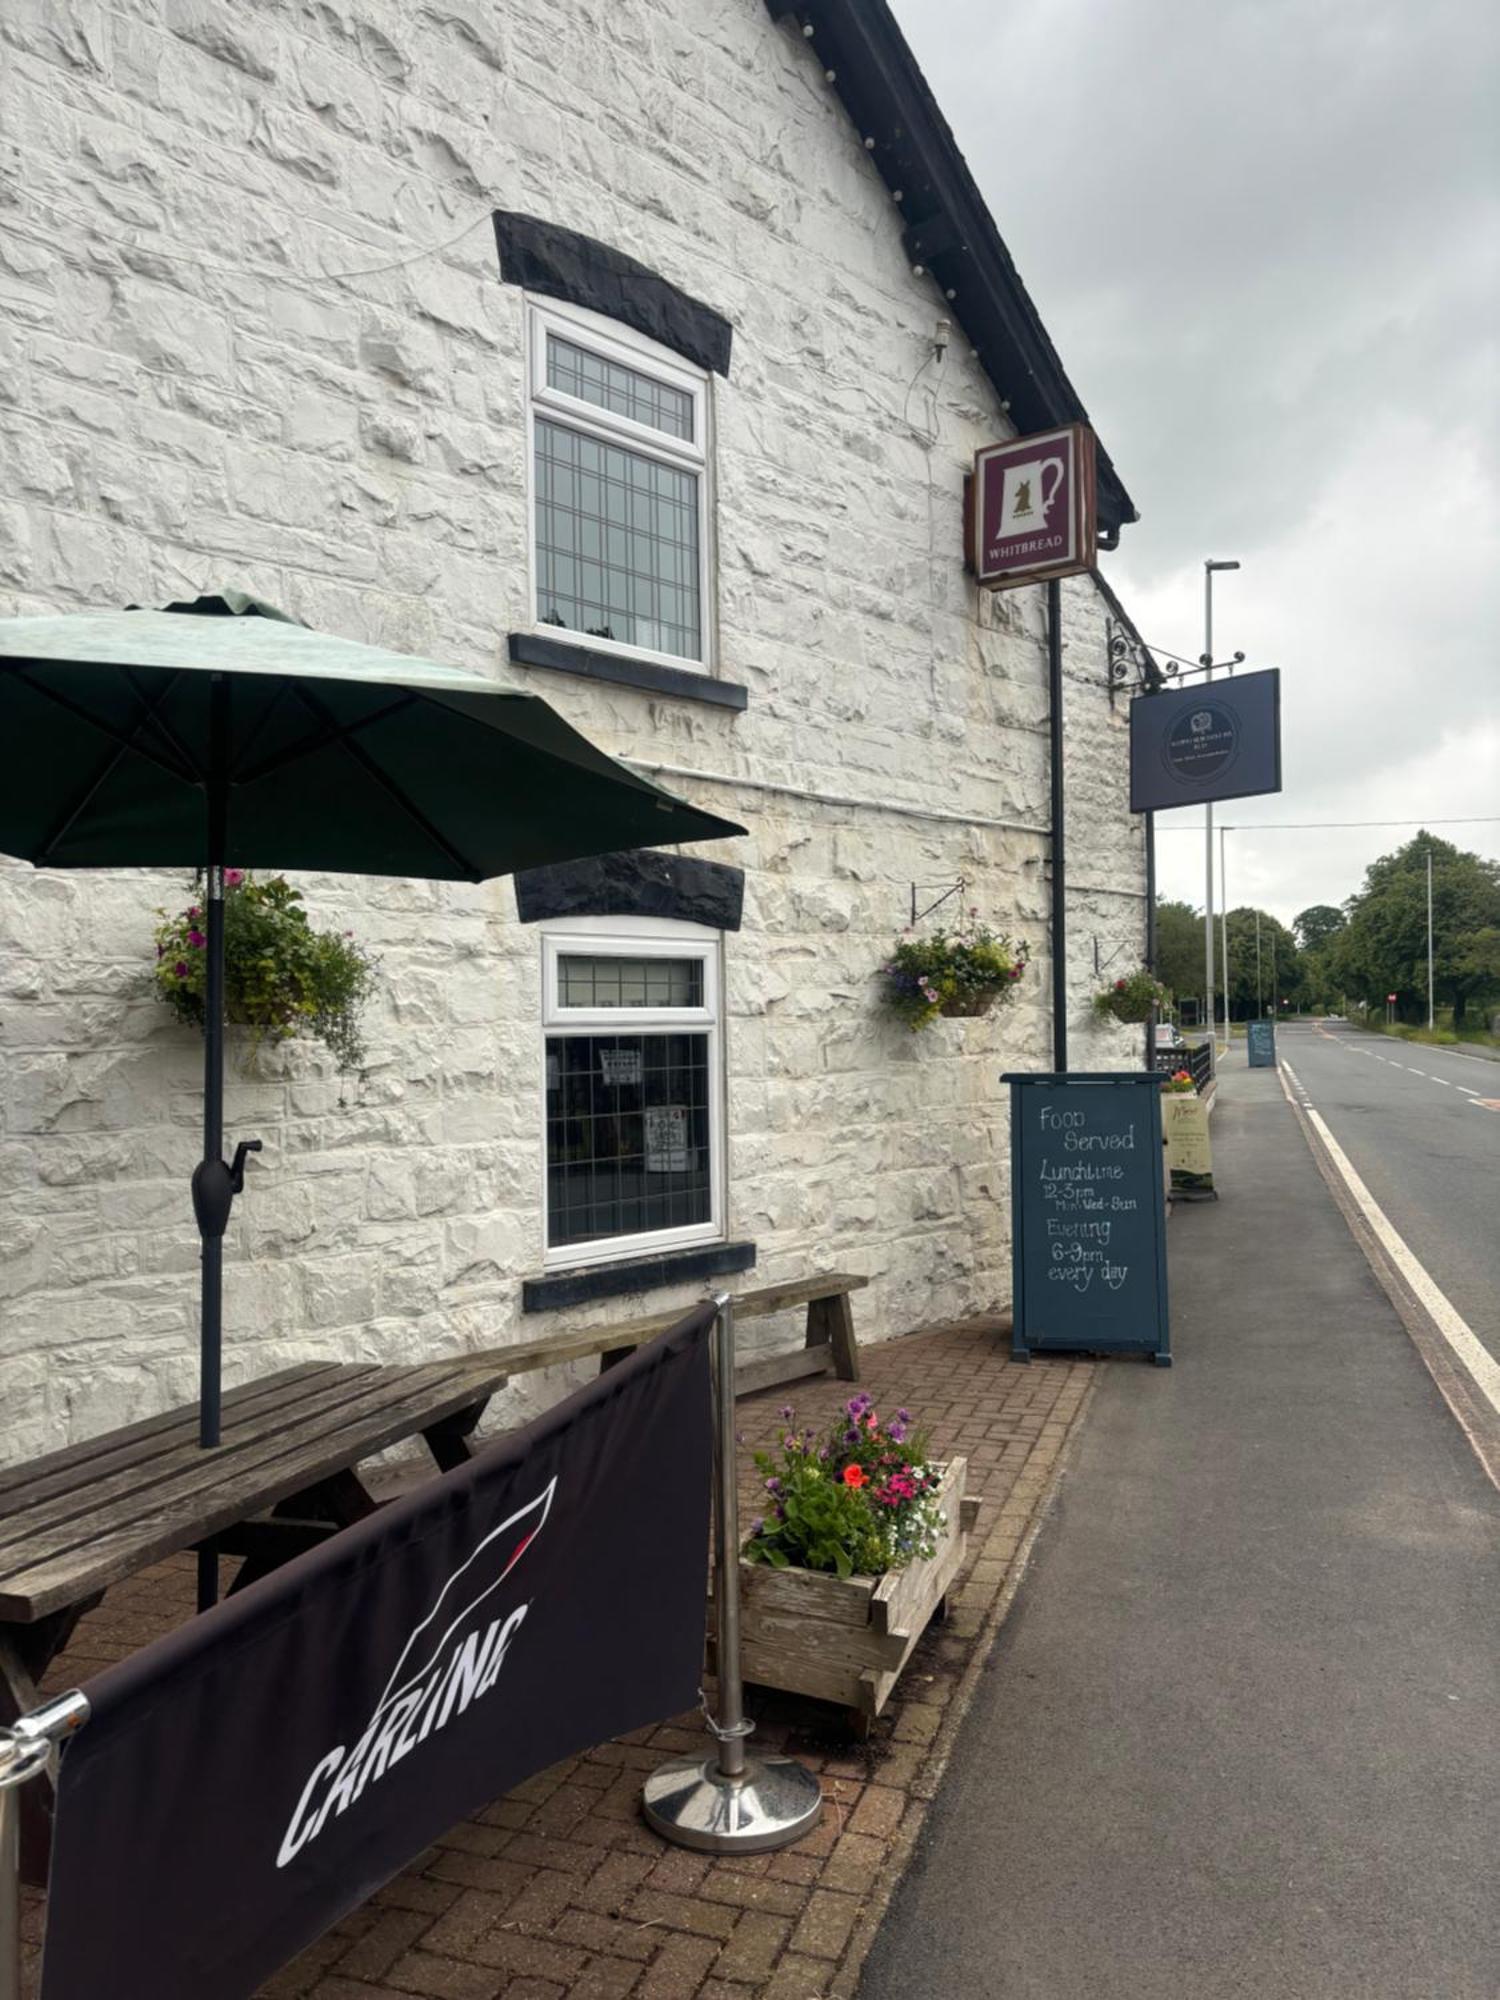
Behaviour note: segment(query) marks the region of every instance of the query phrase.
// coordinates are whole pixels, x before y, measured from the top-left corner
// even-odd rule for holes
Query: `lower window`
[[[693,926],[663,923],[644,936],[638,928],[606,929],[597,918],[585,932],[550,934],[545,938],[547,1227],[548,1263],[566,1263],[714,1240],[722,1234],[717,936]]]

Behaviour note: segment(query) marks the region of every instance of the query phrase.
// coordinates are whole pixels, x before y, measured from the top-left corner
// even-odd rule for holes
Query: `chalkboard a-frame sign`
[[[1160,1083],[1154,1072],[1011,1074],[1011,1146],[1013,1262],[1013,1358],[1027,1360],[1033,1352],[1062,1350],[1149,1354],[1157,1365],[1170,1366]]]

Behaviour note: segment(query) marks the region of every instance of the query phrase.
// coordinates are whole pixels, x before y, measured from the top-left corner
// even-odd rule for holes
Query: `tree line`
[[[1418,1026],[1427,1018],[1427,857],[1432,857],[1434,995],[1439,1008],[1451,1009],[1455,1029],[1500,1005],[1500,865],[1424,832],[1368,868],[1363,887],[1340,907],[1317,903],[1299,913],[1290,930],[1267,912],[1245,907],[1228,912],[1228,996],[1231,1019],[1302,1010],[1332,1011],[1348,1005],[1382,1011],[1393,992],[1396,1019]],[[1203,913],[1182,902],[1160,901],[1157,912],[1157,976],[1179,1000],[1203,995],[1204,969]],[[1226,989],[1215,920],[1216,1002],[1222,1007]]]

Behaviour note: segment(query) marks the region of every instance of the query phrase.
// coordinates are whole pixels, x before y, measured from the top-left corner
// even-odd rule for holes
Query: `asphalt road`
[[[1500,1501],[1331,1198],[1273,1072],[1238,1070],[1226,1078],[1213,1127],[1220,1202],[1179,1210],[1169,1225],[1174,1367],[1108,1362],[1022,1589],[987,1663],[923,1835],[867,1963],[860,2000],[1497,2000],[1500,1960]],[[1376,1065],[1332,1047],[1319,1052],[1332,1074]],[[1450,1115],[1485,1132],[1484,1113],[1454,1108]]]
[[[1500,1063],[1337,1026],[1318,1027],[1287,1024],[1278,1030],[1278,1048],[1391,1224],[1490,1353],[1500,1361]]]

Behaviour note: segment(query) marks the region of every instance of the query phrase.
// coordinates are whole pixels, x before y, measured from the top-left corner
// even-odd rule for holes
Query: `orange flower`
[[[846,1486],[853,1488],[862,1487],[868,1483],[867,1476],[863,1468],[857,1464],[851,1464],[845,1467],[842,1477]]]

